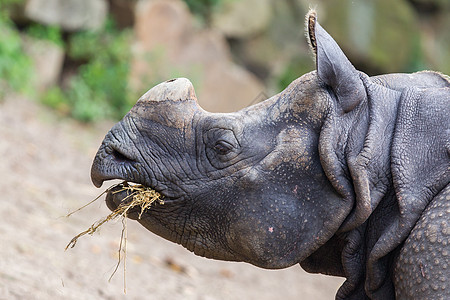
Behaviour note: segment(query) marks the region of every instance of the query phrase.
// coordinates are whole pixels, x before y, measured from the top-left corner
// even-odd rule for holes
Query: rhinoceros
[[[333,38],[318,24],[315,11],[307,15],[307,36],[316,61],[316,70],[306,74],[295,80],[282,92],[264,101],[233,113],[210,113],[199,107],[191,81],[183,78],[168,80],[151,89],[141,97],[127,115],[108,132],[93,162],[91,177],[95,186],[100,187],[105,180],[118,179],[149,186],[164,196],[164,204],[156,203],[139,218],[137,212],[127,214],[150,231],[166,239],[179,244],[198,255],[221,260],[246,262],[263,268],[278,269],[298,264],[307,271],[345,277],[345,281],[337,292],[336,299],[450,299],[449,230],[448,224],[450,208],[450,140],[450,80],[448,76],[435,72],[427,71],[410,74],[390,74],[371,77],[355,69]],[[106,202],[110,209],[116,209],[126,195],[118,187],[107,193]]]

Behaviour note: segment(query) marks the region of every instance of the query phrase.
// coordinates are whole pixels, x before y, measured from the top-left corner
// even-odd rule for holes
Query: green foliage
[[[15,9],[15,7],[25,1],[26,0],[0,0],[0,19],[2,19],[2,21],[9,20],[10,12]]]
[[[111,60],[109,61],[128,59],[130,54],[129,51],[131,39],[131,32],[127,30],[120,31],[116,26],[115,22],[111,19],[108,19],[101,30],[97,31],[84,31],[76,33],[70,37],[68,53],[69,56],[74,59],[88,59]]]
[[[208,24],[210,23],[211,15],[213,8],[227,0],[184,0],[187,5],[192,13],[200,17],[204,22]]]
[[[9,5],[14,4],[18,4],[23,2],[26,0],[0,0],[0,8],[3,8]]]
[[[51,87],[41,98],[41,102],[46,105],[59,111],[64,114],[68,114],[70,110],[70,108],[68,105],[67,101],[66,96],[60,87]]]
[[[296,79],[300,76],[314,69],[314,64],[312,58],[308,56],[301,56],[303,57],[298,57],[285,67],[284,71],[280,75],[277,80],[277,85],[280,90],[285,89],[292,81]]]
[[[83,63],[78,69],[78,73],[70,79],[68,86],[65,90],[55,88],[49,91],[42,97],[42,101],[48,105],[64,113],[69,114],[75,118],[87,122],[102,119],[120,119],[130,108],[137,98],[128,90],[128,77],[130,69],[130,48],[131,36],[129,31],[118,31],[112,21],[108,21],[101,31],[87,31],[76,33],[69,38],[68,45],[68,55],[70,59]]]
[[[22,47],[23,47],[21,38],[19,33],[5,16],[0,16],[0,98],[3,98],[5,93],[8,91],[21,92],[27,92],[30,90],[31,76],[30,77],[32,65],[30,58],[24,53]]]
[[[423,70],[428,68],[427,67],[425,61],[424,52],[421,45],[421,38],[419,34],[417,34],[413,36],[410,47],[411,49],[408,62],[406,67],[406,71],[409,72],[415,72]]]
[[[27,35],[37,39],[49,41],[59,46],[63,47],[64,43],[62,38],[62,34],[60,28],[56,26],[46,26],[39,24],[34,24],[27,28],[26,33]]]

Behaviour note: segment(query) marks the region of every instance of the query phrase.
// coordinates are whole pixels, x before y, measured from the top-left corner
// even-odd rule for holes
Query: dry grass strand
[[[122,201],[116,209],[107,216],[94,223],[86,230],[75,236],[67,245],[64,249],[73,248],[76,244],[78,239],[87,234],[91,235],[99,229],[102,225],[111,220],[121,217],[122,219],[122,230],[118,253],[118,261],[108,281],[110,281],[118,269],[122,260],[122,256],[121,254],[123,251],[124,271],[124,292],[126,295],[126,267],[127,245],[127,214],[132,207],[140,207],[140,211],[138,217],[140,219],[145,211],[156,201],[160,204],[165,204],[162,195],[150,188],[140,185],[133,185],[123,181],[122,183],[111,186],[93,200],[65,216],[68,217],[93,203],[103,195],[109,192],[117,186],[121,186],[122,188],[112,193],[116,194],[127,190],[127,196]]]
[[[122,189],[121,189],[112,193],[119,193],[127,190],[129,193],[122,201],[120,205],[106,217],[94,223],[86,230],[75,236],[64,249],[73,248],[76,244],[78,239],[82,236],[89,234],[91,235],[95,232],[105,223],[122,216],[124,218],[131,208],[139,206],[140,210],[138,217],[140,219],[145,210],[149,208],[153,202],[157,201],[161,204],[165,204],[161,194],[150,188],[140,185],[132,185],[125,182],[120,184],[114,185],[103,192],[96,198],[85,205],[67,215],[68,217],[86,207],[94,202],[117,186],[122,186]]]

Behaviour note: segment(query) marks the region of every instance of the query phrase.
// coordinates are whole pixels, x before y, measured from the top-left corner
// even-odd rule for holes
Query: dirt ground
[[[277,271],[260,269],[247,264],[215,261],[195,256],[180,246],[168,242],[143,229],[134,221],[128,221],[128,257],[126,263],[126,296],[123,291],[124,286],[122,265],[110,282],[108,280],[116,264],[121,231],[121,222],[104,225],[99,233],[81,238],[74,249],[63,250],[73,236],[86,229],[95,221],[109,213],[102,200],[69,218],[63,216],[95,197],[99,192],[91,183],[89,178],[90,166],[96,150],[111,124],[84,126],[72,121],[62,120],[50,111],[33,102],[14,97],[0,103],[0,299],[216,299],[333,299],[336,291],[343,279],[305,273],[299,266]]]

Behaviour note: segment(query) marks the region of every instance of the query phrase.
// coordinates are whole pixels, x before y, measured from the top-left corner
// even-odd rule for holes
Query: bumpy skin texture
[[[93,183],[99,187],[105,180],[120,179],[143,184],[155,189],[165,196],[165,205],[156,204],[139,218],[135,212],[128,215],[151,231],[202,256],[225,260],[247,262],[265,268],[283,268],[299,263],[307,271],[347,277],[337,294],[336,299],[450,299],[450,289],[445,289],[446,279],[450,277],[447,258],[449,253],[448,236],[450,161],[449,123],[450,83],[447,76],[433,72],[421,72],[413,74],[390,74],[370,78],[353,67],[336,43],[316,21],[316,16],[313,11],[307,17],[309,42],[316,57],[317,70],[302,76],[282,92],[263,102],[232,114],[214,114],[206,112],[198,106],[193,87],[187,79],[170,80],[155,87],[145,94],[125,117],[110,130],[96,155],[91,172]],[[110,209],[116,208],[126,195],[112,191],[108,193],[106,201]]]
[[[395,264],[394,275],[394,283],[396,287],[396,295],[398,299],[448,299],[448,292],[444,293],[449,287],[449,256],[450,230],[448,216],[450,209],[450,188],[448,187],[437,195],[423,213],[411,232],[400,252]]]

